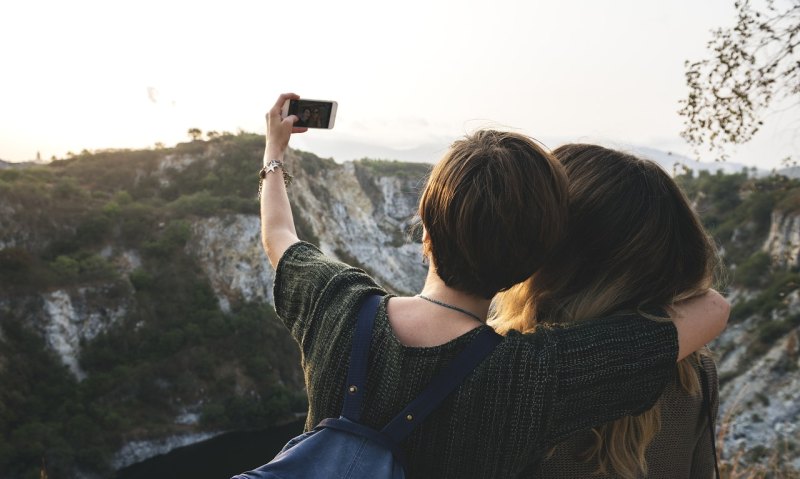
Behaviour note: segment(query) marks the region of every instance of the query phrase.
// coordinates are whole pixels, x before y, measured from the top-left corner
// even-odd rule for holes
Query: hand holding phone
[[[284,102],[281,112],[281,117],[285,118],[290,115],[296,115],[299,119],[294,123],[294,127],[318,128],[329,129],[333,128],[338,105],[335,101],[314,100],[306,99],[291,99]]]
[[[266,115],[266,143],[265,160],[278,159],[282,158],[288,146],[289,141],[293,133],[301,133],[307,131],[307,127],[296,127],[291,120],[287,120],[282,114],[282,110],[285,104],[291,100],[299,100],[299,95],[292,93],[284,93],[279,96],[276,102]]]

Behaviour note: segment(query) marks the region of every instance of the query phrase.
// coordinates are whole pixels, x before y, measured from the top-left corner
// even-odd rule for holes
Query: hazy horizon
[[[693,151],[680,137],[679,101],[685,96],[684,61],[704,59],[711,29],[732,25],[734,18],[733,0],[659,2],[650,0],[544,2],[412,1],[390,6],[362,1],[342,4],[311,0],[301,3],[254,3],[238,0],[223,4],[176,2],[31,1],[0,6],[7,24],[0,34],[0,41],[8,45],[0,101],[0,160],[17,161],[66,156],[67,151],[149,147],[188,140],[187,129],[263,132],[263,115],[281,91],[294,91],[305,97],[338,100],[339,110],[334,130],[311,132],[292,140],[292,146],[332,157],[330,145],[355,144],[405,151],[439,145],[480,127],[507,127],[541,139],[585,140],[648,147],[693,158]],[[796,108],[768,114],[765,126],[752,142],[732,150],[729,161],[770,169],[798,149]]]

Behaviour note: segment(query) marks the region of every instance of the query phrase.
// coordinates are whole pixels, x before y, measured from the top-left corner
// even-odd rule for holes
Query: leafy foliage
[[[710,58],[686,63],[686,81],[689,88],[688,97],[682,101],[680,113],[684,118],[684,128],[682,135],[689,143],[696,146],[705,145],[725,159],[726,144],[740,144],[749,141],[762,125],[763,112],[777,101],[786,98],[793,100],[792,107],[797,107],[796,99],[800,93],[800,57],[797,50],[800,33],[800,3],[795,1],[781,2],[766,0],[763,8],[757,8],[752,0],[736,0],[735,5],[738,17],[734,27],[716,29],[708,46]]]

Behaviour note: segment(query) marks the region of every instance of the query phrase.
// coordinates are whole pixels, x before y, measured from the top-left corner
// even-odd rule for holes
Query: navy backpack
[[[272,461],[254,470],[235,476],[231,479],[357,478],[383,479],[403,479],[405,475],[405,458],[400,444],[474,369],[501,342],[501,337],[489,328],[482,330],[449,365],[435,377],[422,393],[379,431],[359,423],[361,415],[367,371],[367,362],[374,320],[382,296],[375,295],[367,297],[360,309],[353,340],[343,408],[339,419],[330,418],[322,420],[316,428],[290,440]]]

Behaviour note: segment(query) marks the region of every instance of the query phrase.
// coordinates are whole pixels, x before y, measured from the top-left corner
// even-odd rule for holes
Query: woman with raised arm
[[[665,316],[661,308],[705,293],[711,286],[717,259],[715,247],[684,195],[669,175],[653,162],[595,145],[571,144],[557,148],[553,154],[565,168],[569,184],[569,228],[559,246],[542,268],[528,280],[498,295],[496,317],[491,323],[501,334],[513,330],[531,332],[542,325],[591,323],[591,319],[619,312],[639,312]],[[675,380],[669,382],[656,406],[636,417],[626,417],[574,435],[556,447],[552,454],[531,477],[550,479],[616,478],[633,479],[644,477],[659,479],[710,478],[714,474],[713,438],[709,424],[709,411],[704,409],[703,394],[707,396],[715,417],[717,401],[716,370],[710,355],[701,351],[690,355],[677,364]],[[709,387],[703,391],[703,375]]]
[[[430,263],[427,278],[419,296],[399,297],[388,294],[364,272],[326,256],[316,247],[297,239],[286,189],[283,161],[291,134],[305,130],[293,127],[296,117],[280,118],[281,105],[296,94],[283,94],[269,112],[261,198],[262,231],[265,250],[276,271],[274,291],[276,311],[301,347],[309,402],[307,430],[324,419],[337,417],[342,409],[353,329],[360,302],[372,294],[382,295],[373,330],[361,421],[371,428],[381,428],[477,335],[488,328],[485,321],[493,295],[534,274],[559,241],[566,225],[566,179],[561,165],[533,141],[520,134],[483,130],[455,142],[430,174],[418,208],[424,229],[423,250]],[[510,332],[493,351],[401,445],[406,455],[408,478],[487,478],[514,477],[541,459],[557,440],[577,431],[650,408],[673,376],[676,361],[695,351],[721,332],[728,318],[728,304],[717,293],[711,292],[675,306],[670,321],[653,321],[636,312],[565,327],[553,326],[527,334]]]

